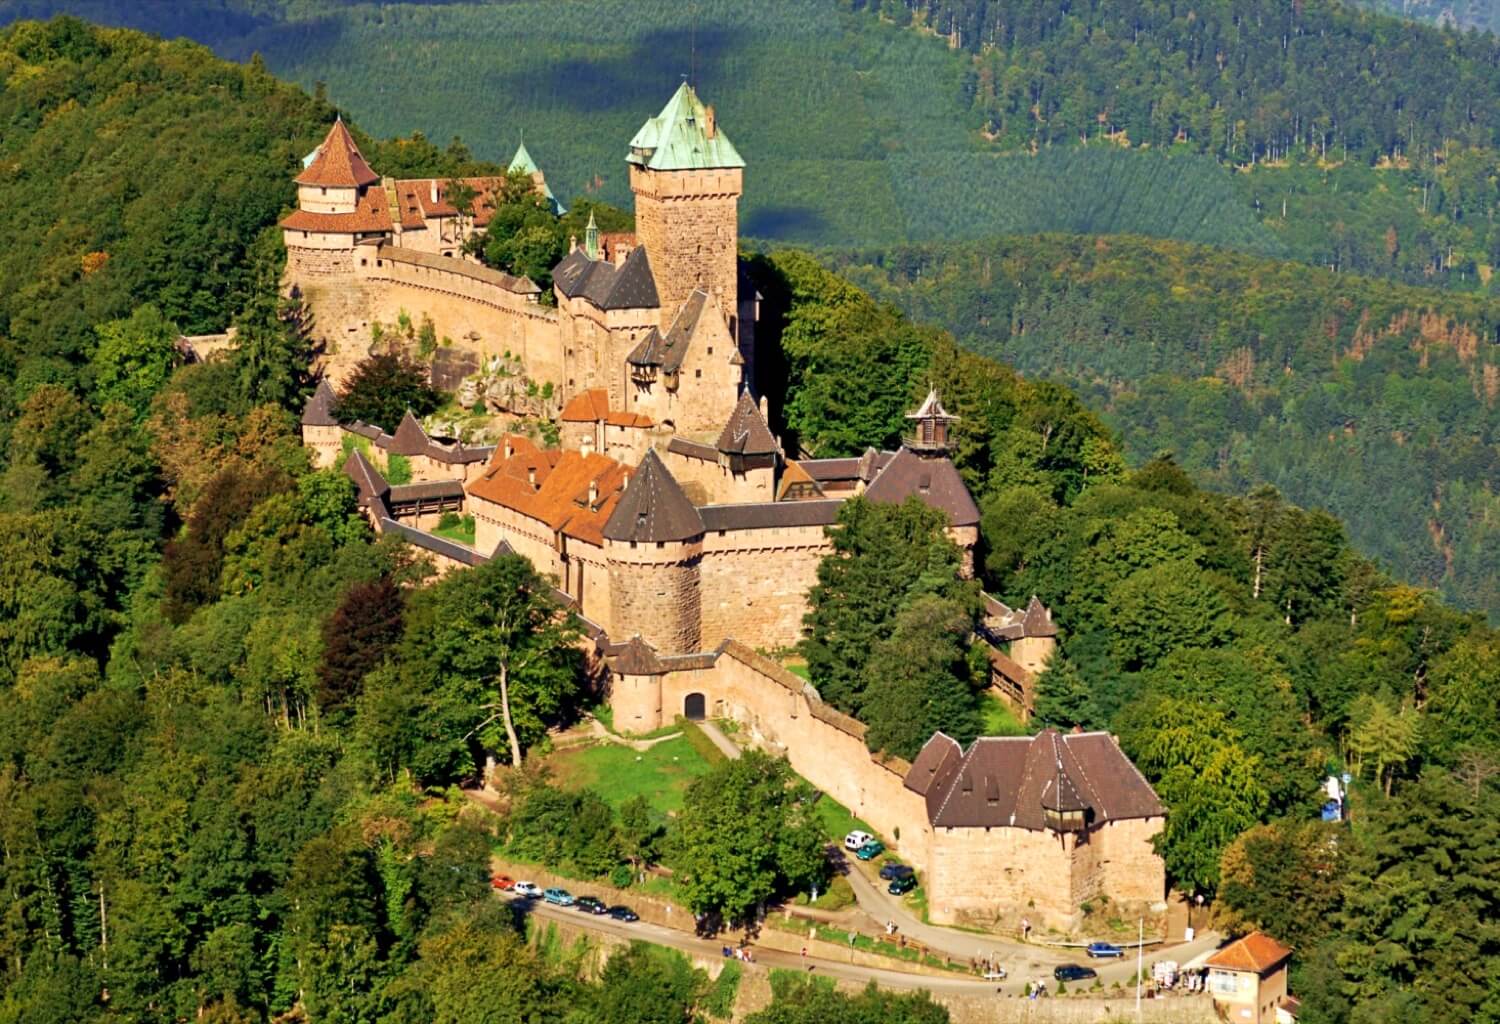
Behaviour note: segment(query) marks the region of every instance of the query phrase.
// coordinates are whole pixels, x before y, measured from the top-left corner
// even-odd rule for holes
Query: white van
[[[853,852],[857,851],[873,838],[871,835],[862,831],[856,830],[850,832],[844,837],[843,844],[846,850]]]

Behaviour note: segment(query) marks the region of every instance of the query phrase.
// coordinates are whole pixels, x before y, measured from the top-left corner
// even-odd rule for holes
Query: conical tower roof
[[[656,542],[679,542],[703,535],[705,528],[700,515],[653,448],[648,451],[621,496],[616,507],[603,528],[603,536],[611,541]]]
[[[539,169],[533,160],[522,141],[508,167],[508,171],[530,174],[538,173]]]
[[[727,453],[746,455],[774,454],[780,448],[748,390],[742,392],[736,406],[716,443],[717,450]]]
[[[684,82],[657,116],[647,120],[631,141],[627,162],[654,170],[682,170],[728,168],[742,168],[746,165],[726,135],[718,129],[713,108],[703,104],[690,85]]]
[[[409,456],[422,454],[428,449],[429,437],[412,411],[408,407],[394,434],[390,450],[394,454]]]
[[[338,426],[338,420],[334,413],[337,402],[337,397],[326,377],[321,379],[313,394],[306,403],[301,418],[301,425],[306,426]]]
[[[363,157],[344,123],[338,118],[317,151],[312,161],[295,180],[297,184],[327,187],[361,187],[377,183],[380,179]]]

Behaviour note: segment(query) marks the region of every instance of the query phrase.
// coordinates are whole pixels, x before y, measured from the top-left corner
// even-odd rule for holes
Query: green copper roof
[[[646,122],[631,141],[628,162],[654,170],[682,170],[744,167],[744,162],[728,138],[715,125],[710,135],[711,117],[708,110],[685,81],[658,115]]]
[[[539,169],[532,159],[523,142],[519,146],[508,168],[509,171],[530,174],[536,174]]]
[[[529,175],[541,173],[522,141],[507,169],[511,173],[523,173]],[[542,185],[545,196],[552,206],[554,213],[558,216],[566,215],[567,209],[556,199],[544,177]]]

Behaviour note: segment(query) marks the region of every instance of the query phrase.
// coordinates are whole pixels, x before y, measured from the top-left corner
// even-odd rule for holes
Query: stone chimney
[[[570,254],[576,251],[578,247],[578,242],[576,234],[572,234],[569,238],[569,243],[568,250]]]
[[[528,483],[535,491],[537,487],[536,472],[536,468],[533,466],[528,467]]]
[[[430,183],[430,195],[432,204],[436,205],[439,201],[439,187],[438,180],[434,178]]]
[[[597,478],[591,480],[589,484],[588,497],[588,504],[591,508],[597,505],[599,496],[598,485]]]
[[[505,459],[510,459],[513,455],[514,451],[511,440],[508,435],[504,440],[503,449],[503,455]]]
[[[768,400],[764,394],[760,397],[759,406],[759,411],[763,420],[769,425]]]
[[[705,107],[705,122],[704,126],[705,136],[709,139],[713,139],[716,134],[716,120],[715,109],[711,104]]]

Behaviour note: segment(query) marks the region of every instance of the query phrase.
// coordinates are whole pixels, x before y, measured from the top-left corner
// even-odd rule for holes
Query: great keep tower
[[[713,108],[703,104],[689,84],[683,83],[658,116],[648,120],[631,140],[628,161],[636,215],[636,241],[648,250],[657,282],[663,328],[672,322],[692,294],[699,289],[710,292],[736,337],[738,291],[737,234],[738,198],[742,194],[744,161],[717,125]]]

